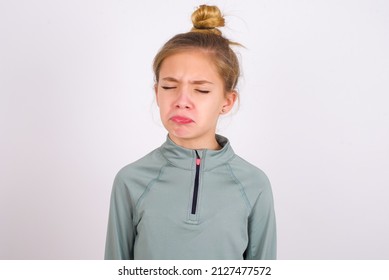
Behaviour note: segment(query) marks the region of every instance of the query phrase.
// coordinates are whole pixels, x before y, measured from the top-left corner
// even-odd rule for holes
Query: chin
[[[170,135],[181,138],[190,138],[193,134],[193,128],[186,127],[184,126],[180,126],[170,125],[165,127]]]
[[[169,135],[175,138],[185,140],[196,138],[196,134],[192,133],[194,132],[189,131],[186,129],[180,128],[182,129],[174,129],[168,130]]]

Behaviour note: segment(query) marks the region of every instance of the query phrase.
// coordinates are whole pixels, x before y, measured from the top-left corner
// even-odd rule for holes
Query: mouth
[[[194,122],[192,119],[182,116],[174,116],[169,119],[178,124],[188,124]]]

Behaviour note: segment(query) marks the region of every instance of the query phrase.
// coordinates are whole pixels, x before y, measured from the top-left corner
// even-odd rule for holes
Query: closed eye
[[[205,94],[209,93],[211,91],[203,90],[196,89],[197,92]]]
[[[167,90],[176,88],[177,87],[164,86],[160,86],[164,89]]]

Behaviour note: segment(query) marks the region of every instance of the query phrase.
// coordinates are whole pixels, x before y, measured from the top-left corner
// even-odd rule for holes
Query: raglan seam
[[[133,219],[134,225],[137,223],[135,223],[138,219],[138,207],[141,202],[142,201],[144,200],[147,194],[156,181],[160,178],[163,173],[163,169],[169,164],[167,163],[166,163],[159,169],[158,174],[155,178],[154,178],[150,180],[145,189],[139,197],[137,201],[136,200],[134,217]]]
[[[229,163],[226,163],[226,165],[230,175],[235,182],[239,187],[239,188],[242,198],[244,201],[248,209],[249,213],[251,213],[252,206],[251,205],[248,198],[243,185],[240,181],[236,176],[233,171],[232,168]]]
[[[233,171],[232,168],[229,163],[227,163],[228,169],[231,176],[236,183],[240,186],[240,190],[242,197],[245,202],[248,209],[248,220],[250,221],[251,219],[253,210],[256,203],[259,199],[261,195],[262,194],[259,194],[255,201],[253,205],[251,205],[247,195],[244,189],[244,186],[236,176]],[[246,259],[251,259],[253,255],[253,250],[249,242],[246,251]]]

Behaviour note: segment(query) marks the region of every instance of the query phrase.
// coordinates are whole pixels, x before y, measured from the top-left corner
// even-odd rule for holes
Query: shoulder
[[[120,169],[116,175],[115,180],[115,185],[121,185],[127,188],[140,188],[142,189],[148,185],[150,181],[151,181],[158,177],[161,170],[167,163],[166,159],[162,155],[159,147],[149,153],[143,157],[127,165]]]
[[[268,178],[264,171],[259,168],[256,166],[237,155],[230,161],[230,165],[235,174],[240,177],[245,178],[250,177],[255,181],[258,183],[268,183]]]
[[[158,169],[163,165],[167,162],[166,161],[160,152],[160,148],[157,148],[141,158],[131,163],[126,165],[122,168],[119,171],[117,175],[124,179],[125,179],[130,176],[131,177],[136,173],[142,173],[144,172],[151,173]]]
[[[259,168],[237,155],[229,162],[229,164],[231,173],[242,187],[248,198],[252,198],[254,199],[264,192],[271,192],[271,185],[267,175]]]

